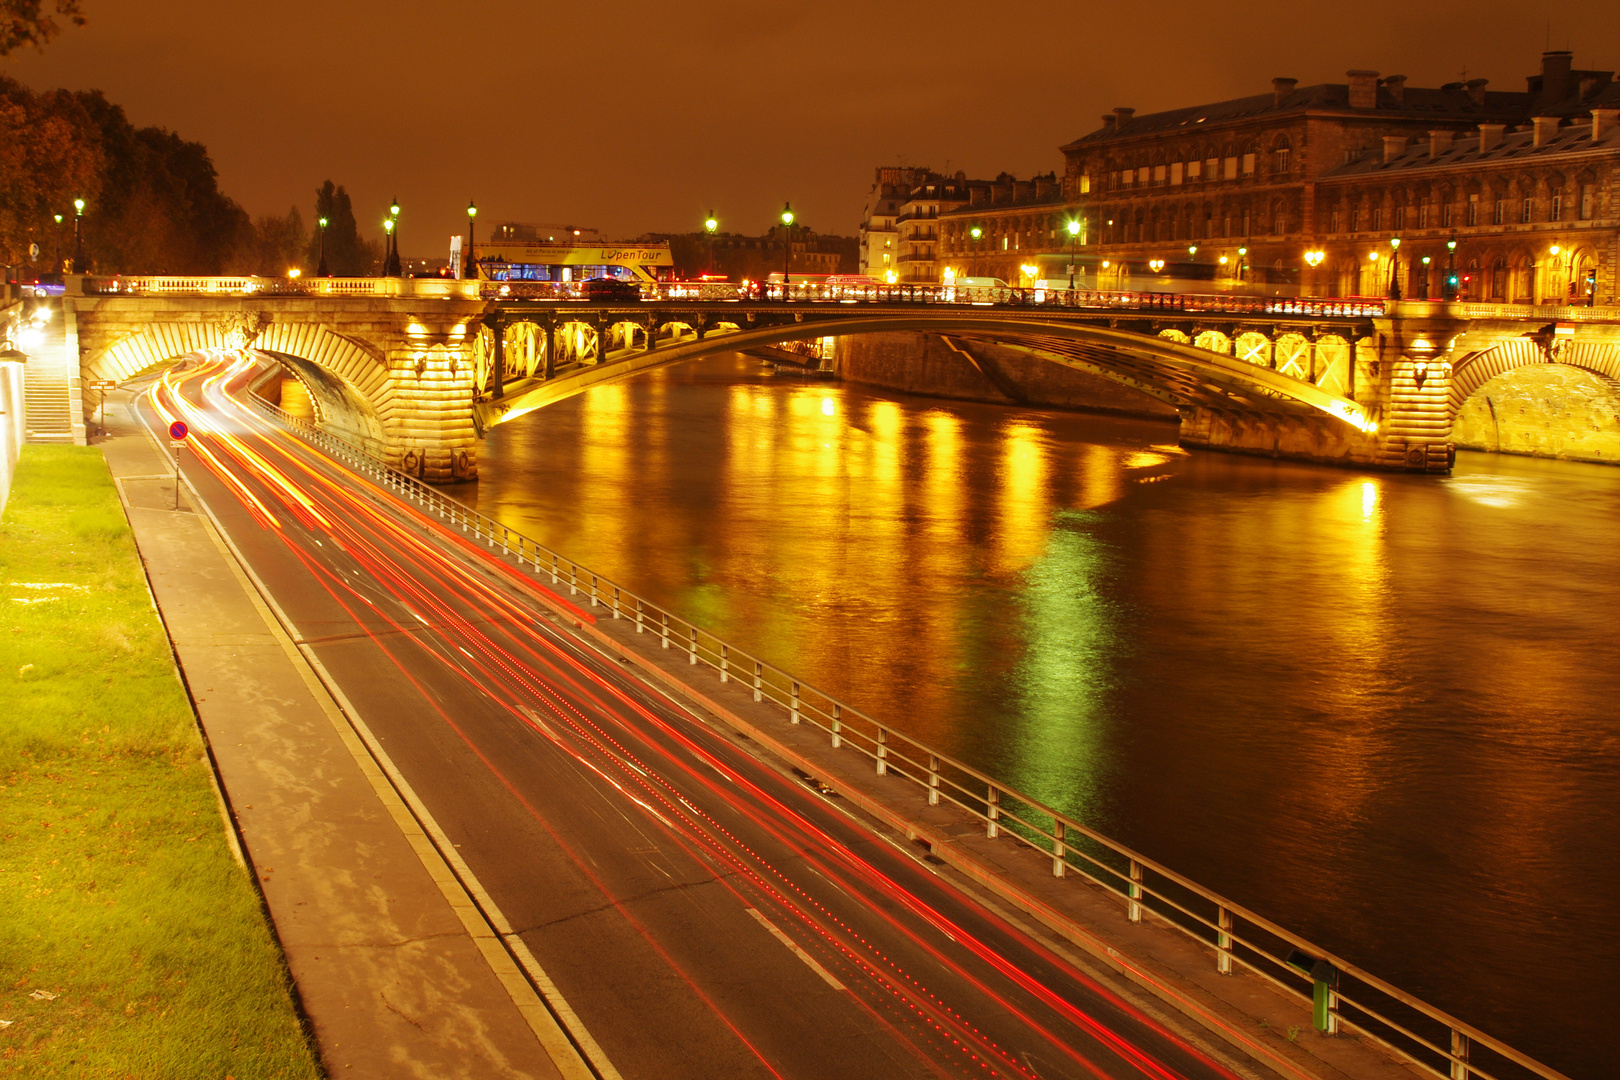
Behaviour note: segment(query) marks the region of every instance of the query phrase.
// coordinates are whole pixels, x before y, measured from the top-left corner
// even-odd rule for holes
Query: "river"
[[[929,399],[772,377],[753,361],[725,357],[600,388],[493,429],[480,452],[481,482],[460,494],[494,517],[923,740],[1045,800],[1577,1078],[1612,1075],[1612,1024],[1620,994],[1620,468],[1462,453],[1450,478],[1367,473],[1177,449],[1173,425]]]

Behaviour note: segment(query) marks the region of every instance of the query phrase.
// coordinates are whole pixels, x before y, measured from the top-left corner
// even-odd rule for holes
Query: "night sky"
[[[836,0],[792,4],[702,3],[370,0],[83,0],[89,27],[68,30],[41,55],[21,51],[0,69],[36,88],[101,89],[139,125],[160,125],[209,146],[225,191],[257,216],[299,207],[309,225],[315,187],[328,177],[349,188],[363,232],[376,236],[389,198],[398,196],[405,255],[438,254],[463,226],[467,198],[478,200],[481,226],[507,219],[598,226],[615,236],[696,229],[711,207],[729,231],[761,232],[790,199],[801,221],[822,232],[855,233],[874,164],[908,163],[990,177],[1005,169],[1021,177],[1061,167],[1057,146],[1097,127],[1099,114],[1121,105],[1145,112],[1269,91],[1272,76],[1338,82],[1351,67],[1406,74],[1414,86],[1485,76],[1494,89],[1522,90],[1548,38],[1551,6],[1506,0],[1342,4],[1165,0],[1155,3],[891,3]],[[1598,0],[1552,16],[1551,45],[1576,48],[1576,67],[1620,68],[1620,3]]]

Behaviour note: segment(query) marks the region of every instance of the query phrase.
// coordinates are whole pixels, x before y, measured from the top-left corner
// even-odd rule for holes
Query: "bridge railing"
[[[109,296],[124,295],[157,296],[170,295],[312,297],[437,297],[471,299],[480,299],[480,281],[431,278],[318,278],[139,276],[85,278],[83,285],[86,295]]]
[[[817,727],[833,747],[864,756],[877,776],[908,784],[925,805],[951,804],[978,821],[988,839],[1004,838],[1036,851],[1057,878],[1078,878],[1117,900],[1130,923],[1150,919],[1206,947],[1218,972],[1248,971],[1313,1009],[1313,1022],[1325,1035],[1348,1030],[1376,1042],[1437,1080],[1568,1080],[1560,1073],[1295,934],[971,766],[947,756],[504,525],[256,396],[253,406],[386,489],[429,510],[451,526],[507,557],[582,603],[633,624],[635,633],[650,635],[663,650],[684,654],[691,667],[710,669],[720,680],[775,706],[787,724]]]
[[[833,281],[811,279],[801,282],[648,282],[639,284],[639,297],[626,296],[622,299],[658,302],[756,302],[989,306],[1108,311],[1115,310],[1359,318],[1385,315],[1386,307],[1382,298],[1282,298],[1220,293],[1192,294],[1145,291],[1105,291],[924,284]],[[484,298],[494,300],[580,301],[588,299],[584,282],[489,281],[481,283]]]

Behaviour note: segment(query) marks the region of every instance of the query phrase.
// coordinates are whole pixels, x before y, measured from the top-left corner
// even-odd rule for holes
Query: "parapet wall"
[[[23,364],[12,361],[0,361],[0,513],[3,513],[17,465],[25,433],[25,407],[23,383]]]

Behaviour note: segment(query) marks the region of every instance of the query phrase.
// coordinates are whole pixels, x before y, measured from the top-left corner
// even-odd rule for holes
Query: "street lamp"
[[[1390,241],[1391,252],[1390,259],[1390,275],[1387,296],[1391,301],[1398,301],[1402,299],[1398,275],[1398,269],[1399,265],[1398,252],[1401,242],[1400,237],[1392,237]]]
[[[391,202],[389,209],[390,213],[389,225],[385,226],[391,240],[391,251],[385,266],[385,276],[402,276],[402,268],[399,253],[397,222],[400,215],[400,207],[396,199]]]
[[[59,274],[62,269],[61,249],[62,227],[64,215],[58,212],[54,217],[56,228],[55,250],[52,271]]]
[[[1303,258],[1312,272],[1310,285],[1314,292],[1317,287],[1317,283],[1314,277],[1314,272],[1325,259],[1325,252],[1318,249],[1305,251]]]
[[[389,218],[383,222],[385,233],[385,257],[382,269],[382,276],[397,276],[397,272],[393,268],[393,234],[395,226],[395,219]]]
[[[1236,270],[1236,276],[1239,281],[1243,281],[1247,267],[1246,259],[1247,253],[1247,248],[1246,246],[1238,248],[1239,261]]]
[[[790,203],[785,203],[783,211],[780,216],[784,227],[784,279],[783,300],[788,299],[788,289],[791,248],[791,233],[794,217]]]
[[[325,248],[325,239],[326,231],[329,221],[327,217],[319,217],[318,222],[319,251],[318,266],[316,272],[317,277],[330,277]]]
[[[1458,278],[1455,268],[1455,253],[1457,246],[1457,241],[1454,233],[1452,238],[1447,241],[1448,261],[1447,272],[1442,292],[1444,300],[1455,300],[1458,290]]]
[[[475,279],[478,274],[478,265],[475,253],[475,220],[478,212],[474,201],[470,200],[467,208],[468,224],[468,241],[467,248],[464,254],[464,267],[462,277],[468,279]]]
[[[709,215],[705,220],[704,225],[708,240],[708,270],[711,275],[714,271],[714,237],[719,223],[712,209]]]
[[[1073,292],[1075,288],[1075,267],[1077,259],[1077,244],[1082,225],[1078,218],[1071,218],[1067,225],[1071,240],[1071,258],[1069,268],[1069,291]]]
[[[83,273],[84,257],[82,243],[82,219],[86,203],[83,198],[74,199],[75,214],[75,251],[72,270],[76,273]]]

